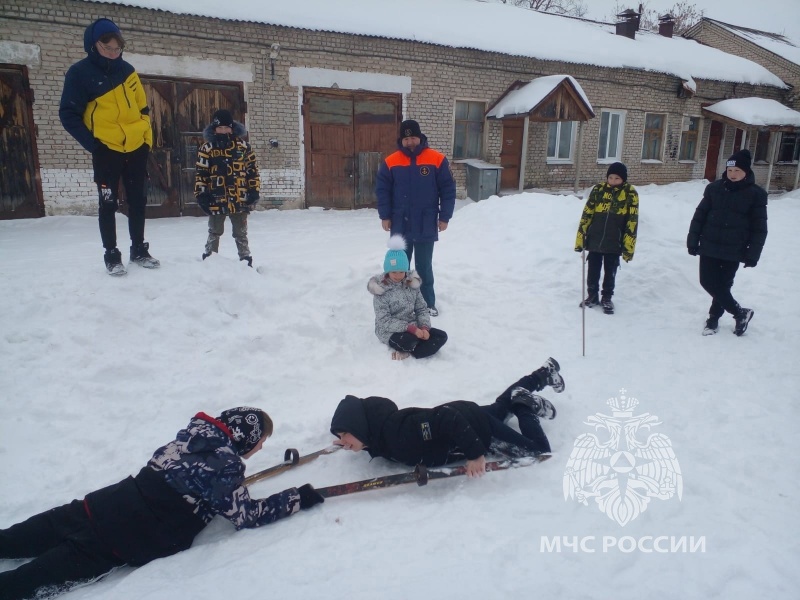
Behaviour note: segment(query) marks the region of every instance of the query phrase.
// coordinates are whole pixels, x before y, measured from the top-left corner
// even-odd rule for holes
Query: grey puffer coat
[[[421,280],[416,271],[411,271],[405,279],[399,282],[393,282],[385,272],[371,277],[367,285],[367,290],[374,296],[373,301],[375,313],[375,334],[382,343],[387,344],[392,334],[408,331],[409,325],[413,325],[419,328],[430,328],[430,314],[427,304],[420,293]]]

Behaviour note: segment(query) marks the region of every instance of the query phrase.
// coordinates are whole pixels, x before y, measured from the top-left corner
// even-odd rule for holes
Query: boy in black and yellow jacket
[[[627,182],[627,168],[622,162],[615,162],[607,169],[607,181],[594,186],[583,210],[577,233],[575,248],[576,252],[588,251],[588,267],[587,282],[588,294],[581,306],[591,307],[601,303],[605,314],[613,314],[614,306],[611,298],[614,292],[616,271],[619,266],[620,254],[627,263],[633,259],[637,237],[639,203],[638,194],[633,186]],[[604,270],[602,289],[602,296],[598,298],[601,265]]]
[[[59,111],[61,121],[66,130],[91,154],[95,180],[99,195],[99,223],[107,270],[111,275],[124,275],[126,271],[117,248],[115,214],[118,208],[118,186],[121,178],[125,187],[131,243],[130,260],[146,268],[157,268],[161,263],[149,255],[149,245],[144,240],[146,193],[145,188],[147,159],[153,140],[146,94],[134,67],[122,59],[124,40],[118,27],[110,19],[99,19],[85,29],[83,45],[88,57],[71,66],[66,75]]]

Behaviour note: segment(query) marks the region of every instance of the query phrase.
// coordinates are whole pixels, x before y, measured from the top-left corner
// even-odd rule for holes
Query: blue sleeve
[[[437,185],[439,192],[440,205],[439,210],[439,220],[447,222],[452,218],[455,206],[456,190],[456,184],[451,171],[448,160],[445,157],[437,171]]]
[[[377,207],[380,219],[384,220],[393,218],[392,217],[393,176],[385,161],[382,161],[378,171],[376,185]]]
[[[83,115],[89,100],[87,91],[81,83],[77,65],[73,65],[66,74],[59,110],[59,116],[63,126],[89,153],[93,152],[97,146],[97,142],[92,133],[85,125],[83,121]]]

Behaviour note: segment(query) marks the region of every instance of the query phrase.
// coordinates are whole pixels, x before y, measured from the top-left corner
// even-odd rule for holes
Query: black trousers
[[[604,273],[601,296],[610,298],[614,294],[616,273],[620,263],[620,256],[617,254],[604,253],[589,251],[587,259],[588,266],[587,273],[587,290],[589,294],[597,294],[600,289],[599,284],[601,268],[602,266]]]
[[[396,333],[391,336],[389,340],[388,345],[396,350],[409,353],[417,359],[429,357],[436,353],[447,341],[447,335],[444,331],[434,328],[429,329],[430,336],[428,340],[421,340],[415,335],[408,332]]]
[[[37,590],[45,587],[49,593],[64,593],[74,585],[95,579],[125,563],[103,545],[94,533],[82,500],[75,500],[70,503],[32,517],[5,530],[0,530],[0,558],[35,558],[13,570],[0,573],[0,600],[20,600],[33,597]]]
[[[129,153],[119,153],[104,147],[92,154],[95,181],[98,187],[99,205],[99,225],[102,243],[108,251],[117,247],[115,216],[119,206],[118,192],[120,180],[124,186],[128,208],[128,221],[131,244],[136,247],[144,242],[146,194],[145,185],[147,174],[146,170],[149,151],[149,147],[145,143],[138,149]]]
[[[537,416],[530,407],[518,404],[513,405],[511,401],[511,394],[515,388],[522,387],[532,392],[541,391],[547,383],[534,373],[523,377],[506,389],[496,400],[493,404],[480,407],[488,414],[492,433],[492,450],[515,458],[550,452],[551,448]],[[509,414],[514,414],[518,420],[520,432],[516,431],[504,423]]]
[[[720,318],[726,311],[734,316],[738,313],[740,306],[732,296],[731,289],[740,263],[736,261],[730,261],[708,257],[700,256],[699,265],[699,279],[702,287],[713,298],[709,311],[709,317]]]

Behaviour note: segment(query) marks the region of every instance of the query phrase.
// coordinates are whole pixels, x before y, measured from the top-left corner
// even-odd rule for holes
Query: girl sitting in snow
[[[443,331],[430,327],[430,311],[420,291],[421,280],[416,271],[410,271],[405,239],[399,235],[392,235],[389,241],[389,248],[384,261],[384,272],[370,278],[367,288],[374,296],[373,302],[375,313],[375,333],[379,340],[393,348],[392,360],[402,360],[412,355],[416,358],[424,358],[434,354],[447,342],[447,334]]]

